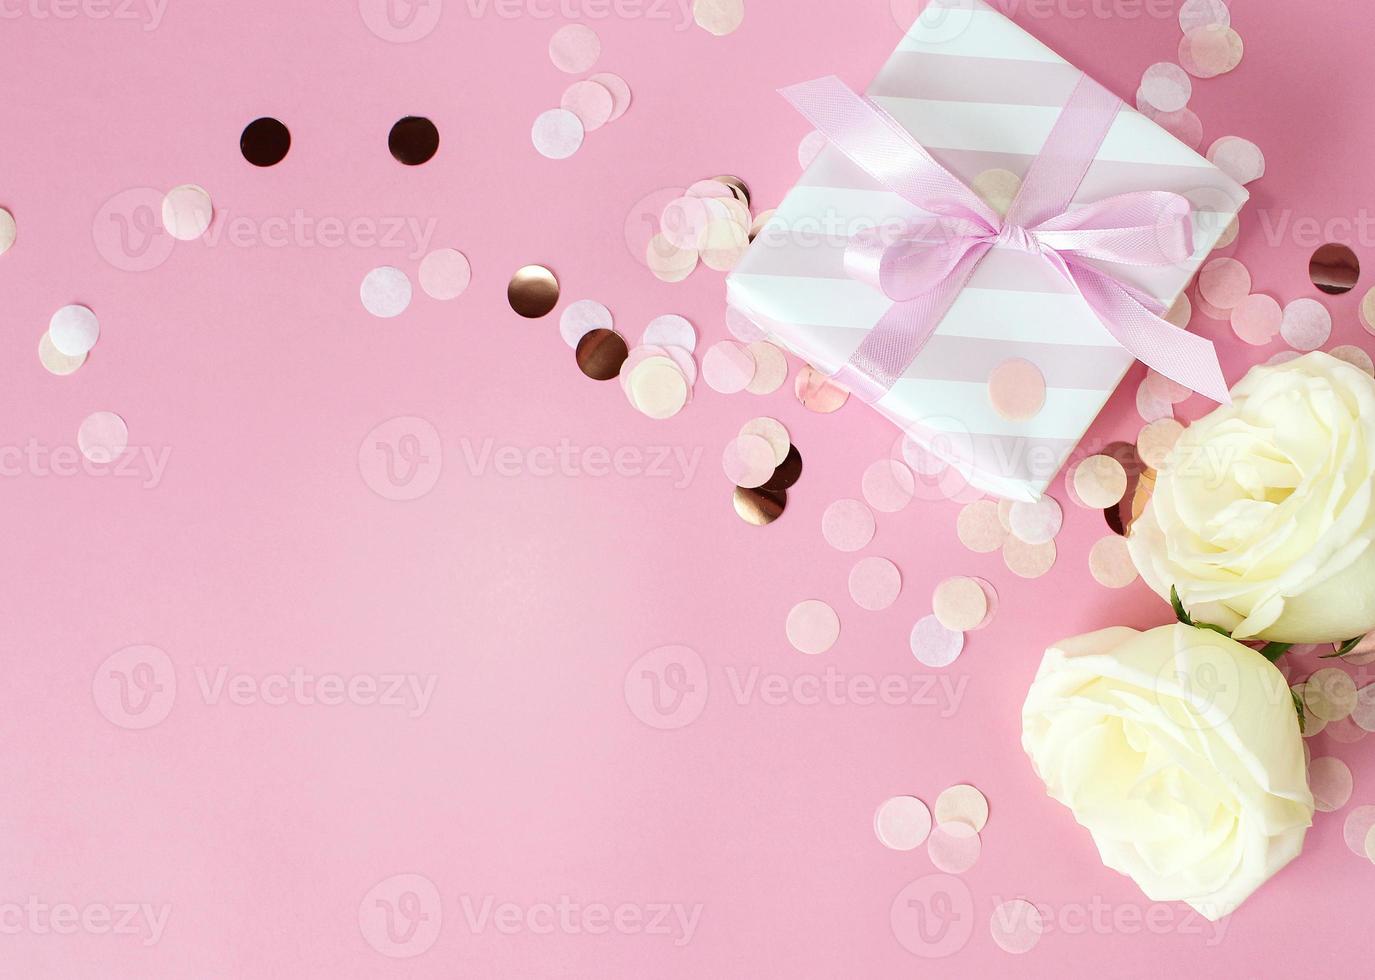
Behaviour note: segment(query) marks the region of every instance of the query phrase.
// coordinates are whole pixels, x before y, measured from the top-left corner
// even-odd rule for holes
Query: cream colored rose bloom
[[[1375,631],[1375,381],[1355,367],[1319,351],[1279,366],[1254,368],[1233,390],[1233,401],[1190,426],[1160,471],[1152,500],[1133,527],[1128,545],[1146,583],[1167,599],[1173,585],[1193,619],[1230,629],[1237,638],[1296,643],[1342,642]]]
[[[1297,713],[1283,675],[1262,655],[1218,633],[1176,624],[1144,632],[1118,627],[1067,640],[1047,651],[1023,709],[1023,746],[1051,796],[1071,809],[1077,821],[1091,832],[1105,865],[1133,878],[1152,901],[1184,901],[1213,921],[1229,913],[1300,852],[1313,813]]]

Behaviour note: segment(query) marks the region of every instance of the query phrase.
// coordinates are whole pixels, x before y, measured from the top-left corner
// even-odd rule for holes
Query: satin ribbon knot
[[[997,246],[1043,258],[1072,285],[1119,344],[1157,372],[1218,402],[1231,401],[1212,343],[1163,320],[1164,304],[1122,280],[1111,266],[1158,267],[1187,262],[1195,252],[1191,205],[1182,195],[1161,191],[1133,192],[1077,206],[1073,200],[1123,102],[1083,75],[1024,180],[1006,219],[939,163],[895,120],[874,103],[855,94],[836,77],[825,78],[784,89],[782,93],[835,146],[872,177],[930,216],[895,229],[870,229],[853,236],[844,251],[847,274],[883,292],[894,304],[834,377],[868,401],[878,401],[909,368],[987,254]]]

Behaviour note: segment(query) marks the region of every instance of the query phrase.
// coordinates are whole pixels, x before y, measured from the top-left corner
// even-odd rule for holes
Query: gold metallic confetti
[[[1360,263],[1355,253],[1350,247],[1343,244],[1329,243],[1317,249],[1310,260],[1309,273],[1311,281],[1323,292],[1332,295],[1339,295],[1351,291],[1359,280],[1360,270]]]
[[[748,208],[751,200],[748,186],[740,178],[733,175],[719,175],[712,179],[725,185],[730,189],[736,200]]]
[[[540,318],[551,312],[558,304],[560,293],[559,283],[552,271],[541,265],[528,265],[521,268],[513,275],[508,286],[508,301],[513,310],[521,316],[528,318]]]
[[[831,381],[825,376],[809,365],[804,365],[799,371],[795,379],[794,390],[797,398],[808,410],[827,415],[838,410],[847,402],[849,395],[848,391]]]
[[[612,329],[599,328],[586,332],[578,341],[576,347],[576,358],[579,368],[585,376],[594,380],[610,380],[617,377],[628,355],[627,345],[623,338]]]
[[[751,489],[737,486],[734,498],[734,505],[741,521],[754,525],[758,528],[778,520],[788,505],[788,491],[775,491],[766,487]]]
[[[795,446],[790,446],[788,452],[783,461],[775,470],[773,476],[764,484],[762,489],[778,492],[785,491],[795,485],[801,477],[803,466],[803,460]]]

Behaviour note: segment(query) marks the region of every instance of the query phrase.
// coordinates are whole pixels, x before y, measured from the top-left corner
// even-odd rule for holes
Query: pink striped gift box
[[[873,406],[928,450],[952,465],[976,488],[1002,497],[1034,501],[1062,468],[1133,362],[1067,280],[1040,256],[999,246],[990,252],[909,368]],[[1082,73],[982,0],[932,0],[866,91],[868,97],[891,115],[949,171],[973,188],[990,169],[1025,177]],[[846,274],[845,249],[856,232],[918,221],[931,215],[884,187],[831,145],[810,165],[728,280],[728,302],[758,323],[773,339],[829,376],[843,367],[893,303],[882,292]],[[1168,306],[1181,294],[1249,196],[1240,185],[1129,105],[1117,115],[1072,202],[1071,209],[1118,194],[1166,190],[1186,196],[1193,206],[1196,251],[1188,262],[1159,266],[1102,265],[1113,276]],[[1044,408],[1032,419],[1014,422],[999,415],[990,402],[987,380],[994,367],[1016,357],[1037,364],[1048,385]]]

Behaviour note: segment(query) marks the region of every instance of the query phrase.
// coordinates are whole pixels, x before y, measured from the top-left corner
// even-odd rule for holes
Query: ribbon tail
[[[1152,312],[1119,283],[1104,273],[1083,264],[1072,262],[1068,265],[1074,283],[1113,337],[1139,360],[1160,374],[1221,404],[1231,404],[1229,389],[1222,372],[1214,344],[1205,338],[1179,328]]]

